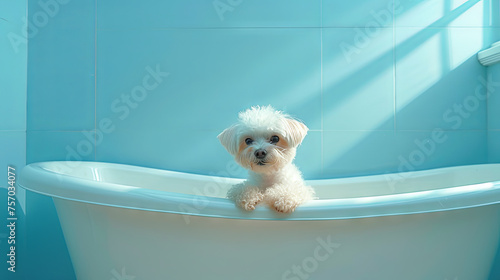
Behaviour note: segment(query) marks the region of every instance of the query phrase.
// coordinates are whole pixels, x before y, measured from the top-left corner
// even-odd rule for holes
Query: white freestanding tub
[[[259,207],[253,212],[248,213],[238,209],[224,197],[228,187],[242,180],[189,174],[123,165],[93,162],[46,162],[27,165],[20,176],[19,185],[29,190],[53,197],[78,280],[115,279],[154,280],[158,279],[187,280],[201,279],[262,280],[268,279],[415,280],[487,280],[498,247],[500,224],[500,164],[454,167],[408,173],[340,179],[307,181],[316,189],[319,199],[300,206],[292,215],[278,214],[266,207]]]

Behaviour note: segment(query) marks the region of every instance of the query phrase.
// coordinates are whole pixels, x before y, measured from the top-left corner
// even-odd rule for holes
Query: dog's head
[[[303,123],[294,119],[280,111],[277,111],[270,106],[261,107],[257,106],[239,113],[239,122],[224,130],[218,137],[219,140],[229,153],[234,156],[237,162],[243,167],[258,173],[271,173],[290,163],[295,156],[296,148],[300,144],[307,133],[308,129]]]

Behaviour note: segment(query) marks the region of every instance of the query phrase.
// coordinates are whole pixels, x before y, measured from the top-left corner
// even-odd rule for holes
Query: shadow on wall
[[[386,46],[387,51],[370,58],[369,62],[364,61],[351,75],[333,83],[329,83],[329,68],[346,69],[340,66],[338,56],[324,62],[324,95],[327,102],[329,93],[335,94],[335,102],[324,105],[325,123],[329,120],[329,114],[342,121],[360,119],[358,131],[346,131],[339,122],[331,131],[325,126],[323,178],[338,177],[363,175],[380,173],[381,169],[390,172],[424,169],[445,166],[487,162],[486,137],[486,71],[476,60],[476,53],[491,43],[488,29],[474,28],[446,27],[480,1],[469,1],[446,13],[443,17],[426,27],[395,27],[395,50]],[[395,94],[394,99],[376,91],[382,88],[389,88],[395,82]],[[382,30],[377,37],[371,38],[371,45],[379,44],[384,35]],[[347,110],[341,106],[350,106],[349,99],[354,99],[358,95],[364,95]],[[373,52],[369,45],[360,52]],[[374,94],[379,100],[369,100]],[[328,54],[328,46],[324,46],[324,52]],[[347,64],[347,69],[358,61]],[[489,22],[489,16],[485,15],[484,20]],[[438,140],[432,140],[435,133]],[[339,43],[332,45],[335,49]],[[356,108],[362,106],[362,111]]]
[[[393,30],[392,24],[365,32],[365,43],[346,59],[339,46],[342,42],[355,43],[359,35],[355,28],[326,27],[321,30],[323,41],[323,89],[320,84],[321,78],[314,64],[303,62],[307,60],[321,61],[317,54],[287,61],[295,53],[320,52],[319,48],[304,48],[304,40],[316,38],[302,29],[304,37],[298,38],[283,36],[277,42],[271,30],[261,38],[273,41],[285,51],[275,54],[259,48],[251,55],[229,47],[238,40],[243,40],[237,46],[246,45],[255,29],[242,29],[246,36],[229,36],[210,29],[210,40],[206,40],[208,49],[225,55],[226,59],[217,63],[217,57],[196,50],[196,35],[207,36],[195,31],[172,31],[183,40],[168,45],[174,64],[191,63],[190,67],[178,69],[160,90],[169,94],[155,96],[155,102],[145,102],[134,112],[134,117],[117,124],[117,128],[97,150],[96,159],[206,174],[207,162],[198,159],[214,159],[215,165],[209,169],[223,169],[221,162],[232,161],[214,137],[236,119],[236,112],[255,104],[255,99],[264,104],[286,104],[278,107],[294,115],[302,116],[312,130],[298,153],[297,163],[304,171],[306,178],[320,178],[348,176],[386,171],[396,171],[400,163],[399,156],[415,149],[414,140],[422,136],[421,131],[431,132],[435,128],[451,129],[452,122],[446,123],[442,115],[452,104],[462,102],[468,92],[473,92],[484,70],[473,58],[487,40],[487,30],[480,27],[464,28],[459,24],[471,9],[477,9],[483,1],[473,0],[454,7],[451,1],[441,1],[443,15],[425,25],[398,23]],[[118,57],[107,57],[106,63],[98,66],[99,91],[107,93],[121,93],[130,88],[116,88],[115,84],[106,84],[106,77],[122,76],[122,69],[128,69]],[[477,130],[484,130],[485,106],[482,100],[472,117],[464,119],[459,131],[473,138]],[[104,31],[99,43],[109,49],[116,44],[125,45],[128,37],[118,32]],[[243,56],[255,57],[255,52],[261,54],[258,61],[242,60],[238,64],[251,65],[244,73],[237,72],[229,77],[221,76],[217,70],[238,70],[233,62]],[[97,119],[109,117],[109,105],[116,96],[111,95],[98,100]],[[270,57],[286,65],[288,70],[278,74],[280,68],[260,69]],[[416,1],[404,1],[404,9],[396,16],[403,17],[419,8]],[[166,154],[180,143],[189,149],[182,150],[182,156],[160,158],[157,154]],[[294,64],[310,66],[310,76],[305,77],[293,72]],[[142,127],[152,119],[166,120],[161,130]],[[437,164],[417,164],[419,169],[457,164],[451,160]],[[217,103],[213,106],[205,106],[214,102],[214,98],[227,98],[232,111]],[[136,35],[146,41],[159,35],[155,30]],[[238,86],[252,84],[251,78],[264,81],[253,88],[246,87],[236,93]],[[483,161],[481,153],[457,163],[470,163]],[[186,62],[186,56],[175,56],[176,50],[186,49],[193,56]],[[133,65],[144,65],[141,55],[126,63]],[[299,78],[285,88],[283,84],[271,81]],[[161,53],[162,45],[149,47],[152,53]],[[179,138],[171,135],[190,135],[179,142]],[[222,92],[236,92],[227,96],[216,95]],[[447,86],[441,79],[448,81],[458,80]],[[486,14],[480,22],[490,22]],[[222,64],[221,69],[206,66]],[[393,147],[396,142],[400,148],[398,153]],[[375,160],[377,153],[381,153],[381,160]],[[166,104],[158,111],[157,104]],[[200,79],[195,82],[191,81],[193,76]],[[464,86],[468,81],[472,81],[471,86]],[[125,81],[130,76],[124,72]],[[109,65],[122,66],[115,69]],[[324,161],[316,163],[322,156]],[[199,119],[202,115],[211,117]],[[157,147],[154,153],[150,147]],[[360,165],[348,159],[355,159]]]
[[[486,134],[485,126],[486,118],[485,87],[480,93],[480,97],[476,97],[475,90],[484,76],[470,77],[470,65],[476,66],[476,58],[472,57],[462,65],[448,73],[405,107],[397,112],[397,119],[412,125],[414,120],[426,119],[430,113],[435,113],[437,118],[429,119],[428,129],[398,129],[394,131],[382,130],[375,131],[325,132],[339,148],[332,149],[328,152],[328,145],[325,146],[325,153],[331,156],[330,161],[325,163],[326,173],[341,174],[351,176],[373,174],[380,174],[380,168],[385,169],[387,173],[412,171],[422,169],[465,164],[485,163],[487,159]],[[470,91],[462,92],[450,89],[450,84],[456,84],[457,88],[470,88]],[[428,104],[442,102],[437,107],[429,109]],[[393,125],[392,119],[382,123],[381,126]],[[447,94],[461,94],[454,97],[450,103]],[[345,153],[343,147],[353,147]]]

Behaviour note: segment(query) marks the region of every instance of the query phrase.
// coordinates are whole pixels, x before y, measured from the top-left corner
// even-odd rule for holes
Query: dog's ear
[[[289,144],[293,147],[296,147],[301,144],[308,131],[308,129],[306,125],[299,121],[294,119],[286,118],[285,121],[285,125],[287,128],[288,140]]]
[[[236,155],[238,151],[239,144],[238,143],[238,125],[236,124],[226,129],[221,133],[218,136],[218,138],[221,143],[232,156]]]

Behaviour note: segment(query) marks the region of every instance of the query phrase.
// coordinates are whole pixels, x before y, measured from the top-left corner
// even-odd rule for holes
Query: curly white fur
[[[241,166],[249,170],[249,177],[244,183],[233,186],[226,195],[235,202],[237,206],[249,211],[254,210],[257,205],[263,201],[278,212],[287,213],[293,212],[298,205],[314,198],[314,191],[310,186],[306,186],[301,173],[292,162],[296,153],[296,149],[307,133],[308,129],[303,123],[279,111],[274,110],[271,106],[261,107],[257,106],[249,109],[239,114],[239,122],[223,131],[218,137],[222,144]]]

